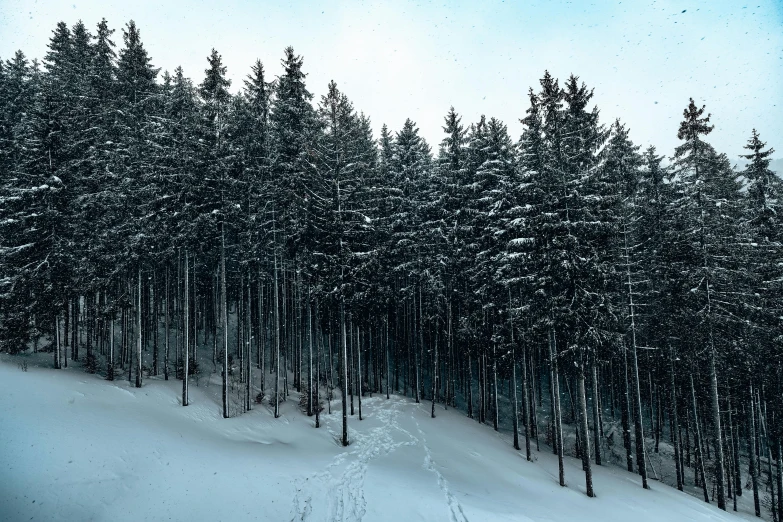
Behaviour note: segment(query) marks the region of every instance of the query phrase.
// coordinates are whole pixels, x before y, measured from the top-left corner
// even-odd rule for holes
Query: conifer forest
[[[513,467],[525,467],[546,453],[558,463],[552,482],[599,498],[606,492],[595,470],[618,465],[645,490],[662,482],[730,512],[744,499],[765,520],[783,521],[783,244],[781,178],[769,168],[774,151],[755,129],[742,129],[744,156],[731,157],[710,145],[711,115],[696,92],[683,94],[680,126],[668,130],[680,143],[672,151],[637,145],[627,124],[595,106],[593,89],[576,74],[561,79],[541,70],[539,83],[519,90],[527,111],[465,121],[457,107],[444,107],[441,142],[427,143],[412,119],[374,135],[371,119],[341,89],[338,78],[324,86],[307,82],[307,60],[291,47],[248,66],[242,85],[232,85],[219,50],[204,51],[203,74],[189,79],[180,68],[165,72],[155,65],[133,20],[115,32],[104,18],[96,27],[60,22],[39,62],[20,51],[0,62],[0,348],[13,362],[32,353],[47,363],[46,379],[66,369],[142,389],[154,382],[181,381],[172,410],[198,402],[192,388],[215,385],[219,415],[229,420],[266,408],[275,420],[292,400],[314,429],[334,413],[338,446],[354,446],[351,429],[365,419],[370,401],[399,396],[426,409],[421,429],[450,409],[482,426],[487,438],[505,432]],[[522,135],[512,136],[500,117],[523,123]],[[578,470],[563,463],[570,457],[582,460]]]

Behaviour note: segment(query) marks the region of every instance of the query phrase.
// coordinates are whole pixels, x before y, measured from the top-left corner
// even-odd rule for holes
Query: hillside
[[[275,420],[265,405],[256,405],[254,412],[222,420],[216,385],[192,386],[190,407],[179,407],[179,381],[147,380],[141,389],[131,388],[126,381],[109,382],[77,370],[56,371],[31,365],[25,372],[16,365],[20,359],[3,355],[0,359],[0,485],[0,520],[85,521],[198,520],[425,521],[579,521],[739,520],[735,514],[727,513],[653,480],[651,491],[641,490],[639,477],[615,467],[595,467],[596,499],[585,497],[579,461],[567,459],[568,488],[557,486],[557,460],[543,448],[530,463],[512,449],[507,437],[466,418],[462,413],[438,408],[437,419],[429,418],[429,403],[418,405],[407,398],[376,396],[363,399],[364,420],[350,419],[352,445],[343,449],[338,442],[340,414],[324,415],[322,429],[313,429],[313,419],[300,413],[291,399],[283,406],[283,415]]]

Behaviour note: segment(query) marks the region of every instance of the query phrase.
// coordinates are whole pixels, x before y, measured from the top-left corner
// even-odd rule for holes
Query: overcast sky
[[[441,126],[445,113],[452,104],[468,124],[484,114],[505,120],[514,139],[519,139],[529,86],[536,88],[545,68],[562,81],[573,72],[595,90],[595,100],[606,124],[619,117],[630,127],[632,140],[644,146],[655,144],[661,153],[672,154],[678,123],[690,96],[712,113],[716,128],[708,140],[735,161],[754,126],[766,142],[777,149],[775,157],[783,157],[783,4],[782,0],[640,1],[587,2],[546,0],[536,1],[355,2],[323,1],[224,1],[0,0],[0,57],[6,59],[19,48],[29,56],[42,58],[55,23],[62,20],[71,25],[81,18],[92,30],[103,16],[116,31],[114,41],[121,48],[123,25],[134,18],[155,66],[172,71],[179,64],[196,83],[200,82],[212,46],[222,54],[235,91],[257,57],[261,59],[271,77],[280,73],[283,50],[289,44],[303,57],[309,90],[319,99],[332,79],[372,121],[377,132],[383,123],[398,131],[407,116],[416,121],[435,151],[442,136]]]

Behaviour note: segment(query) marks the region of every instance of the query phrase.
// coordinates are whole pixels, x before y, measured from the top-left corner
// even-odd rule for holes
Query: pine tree
[[[710,115],[704,116],[704,107],[698,108],[691,98],[678,132],[678,138],[684,142],[675,149],[675,163],[682,185],[678,211],[684,220],[686,234],[682,240],[685,254],[682,267],[690,289],[688,301],[692,316],[700,322],[695,326],[696,338],[688,340],[693,350],[704,351],[710,381],[707,387],[711,398],[710,408],[715,448],[716,485],[718,493],[718,506],[725,510],[725,475],[717,373],[718,360],[719,328],[729,326],[737,315],[729,295],[735,290],[731,275],[735,270],[726,254],[737,245],[738,237],[736,228],[740,186],[725,155],[720,155],[700,137],[711,132],[713,128],[709,123]]]
[[[293,254],[301,243],[300,238],[306,228],[304,212],[307,188],[314,173],[312,165],[316,152],[311,148],[311,137],[317,128],[315,112],[310,103],[313,96],[307,89],[305,82],[306,74],[302,71],[303,61],[301,56],[296,55],[292,47],[286,47],[284,59],[280,61],[284,70],[283,76],[278,77],[270,114],[271,132],[271,144],[274,163],[272,177],[276,190],[272,198],[274,210],[280,223],[281,233],[276,241]]]
[[[617,265],[615,277],[609,277],[603,293],[616,295],[614,306],[625,311],[621,331],[623,335],[621,346],[624,363],[628,360],[626,352],[630,347],[631,379],[628,384],[628,371],[624,372],[626,390],[630,385],[633,399],[632,416],[629,407],[624,406],[627,418],[633,416],[637,469],[642,478],[642,487],[648,489],[642,409],[638,346],[641,340],[639,314],[641,302],[640,285],[646,278],[641,272],[641,257],[638,226],[639,212],[637,197],[642,161],[638,146],[634,145],[630,139],[628,130],[618,119],[614,124],[605,152],[605,191],[611,204],[615,205],[613,217],[617,224],[613,247],[606,252],[607,272],[611,272],[613,263]]]
[[[149,254],[154,248],[154,235],[144,233],[149,229],[146,217],[147,204],[156,188],[152,174],[154,168],[150,161],[155,155],[148,155],[147,126],[149,117],[154,111],[158,90],[155,80],[158,70],[151,65],[151,60],[141,41],[140,34],[135,22],[131,20],[123,31],[124,47],[120,50],[117,66],[117,88],[120,116],[117,122],[122,138],[116,150],[116,169],[122,175],[124,195],[123,210],[126,216],[134,216],[134,220],[125,220],[117,233],[124,240],[120,243],[124,248],[120,254],[126,261],[126,269],[131,280],[136,279],[136,284],[130,284],[137,294],[141,294],[141,274],[143,267],[151,261]],[[136,386],[140,388],[142,381],[143,335],[141,329],[141,296],[137,295],[136,304],[137,325],[135,359]]]

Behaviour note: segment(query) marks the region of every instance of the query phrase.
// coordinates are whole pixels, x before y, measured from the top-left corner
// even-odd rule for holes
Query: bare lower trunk
[[[518,451],[521,449],[519,443],[519,415],[517,391],[517,371],[513,344],[512,347],[512,357],[511,361],[512,367],[513,409],[513,448]],[[527,425],[527,420],[524,421]]]
[[[673,351],[670,347],[670,429],[672,437],[672,443],[674,447],[674,457],[675,461],[677,489],[683,492],[684,472],[682,468],[682,451],[679,433],[680,431],[678,419],[677,402],[674,367],[674,358]]]
[[[582,446],[581,451],[583,468],[585,473],[586,487],[586,493],[588,497],[594,497],[590,456],[589,431],[587,417],[586,390],[585,389],[585,373],[584,364],[581,365],[578,376],[577,390],[580,414],[580,426]]]
[[[54,369],[61,369],[60,357],[61,349],[60,330],[60,326],[59,313],[55,318],[54,324],[55,336],[56,338],[54,354]]]
[[[252,349],[252,310],[251,287],[250,274],[248,271],[247,288],[247,295],[245,315],[246,347],[245,369],[246,373],[246,382],[245,405],[247,412],[252,409]]]
[[[142,302],[141,297],[141,268],[138,269],[137,302],[137,332],[136,377],[135,386],[138,388],[142,386],[142,313],[141,306]]]
[[[592,386],[593,406],[592,410],[593,416],[593,425],[595,454],[595,461],[597,465],[602,465],[600,444],[602,436],[599,419],[599,405],[598,382],[597,368],[594,362],[592,369]]]
[[[777,506],[776,501],[776,494],[772,469],[772,459],[770,435],[767,429],[766,414],[766,405],[762,408],[761,399],[757,391],[757,403],[760,431],[760,435],[765,442],[767,453],[767,472],[768,484],[770,492],[770,502],[773,521],[778,520]],[[759,447],[759,453],[763,453],[763,449]]]
[[[420,404],[420,391],[421,393],[419,360],[420,354],[424,348],[423,323],[423,312],[422,291],[420,286],[419,291],[419,303],[418,326],[419,345],[414,350],[414,361],[415,383],[415,402]]]
[[[274,414],[275,418],[279,417],[279,411],[280,377],[280,334],[281,336],[280,319],[279,292],[277,258],[275,253],[274,270],[274,275],[275,323],[275,380],[275,407]]]
[[[751,385],[750,392],[750,412],[748,436],[749,448],[749,453],[748,457],[749,465],[749,474],[751,478],[754,500],[755,516],[761,517],[758,482],[759,462],[757,454],[756,441],[756,423],[755,418],[754,395],[753,387]]]
[[[703,495],[705,502],[709,503],[709,499],[706,481],[702,440],[699,421],[698,417],[696,397],[693,377],[692,374],[690,378],[693,412],[695,437],[696,459],[697,472],[702,488]]]
[[[717,379],[714,348],[712,348],[710,358],[710,380],[711,402],[713,421],[713,433],[715,445],[715,474],[718,503],[720,509],[726,510],[725,487],[724,454],[723,449],[721,423],[719,405],[718,384]]]
[[[554,427],[553,437],[558,457],[559,485],[565,487],[562,435],[560,403],[559,378],[558,376],[556,349],[556,340],[554,331],[550,326],[549,332],[550,374],[552,382]]]
[[[228,386],[228,332],[227,307],[226,276],[225,244],[224,225],[221,225],[221,258],[220,262],[221,278],[221,322],[223,337],[222,388],[222,395],[223,417],[229,419]]]
[[[433,362],[432,383],[432,391],[431,418],[435,418],[435,406],[437,398],[438,369],[438,338],[436,333],[436,338],[434,346]]]
[[[522,373],[523,403],[523,414],[525,433],[526,458],[529,462],[531,459],[531,449],[530,436],[532,424],[529,400],[527,372],[527,348],[523,339],[522,346],[522,359],[521,363]]]
[[[781,443],[778,437],[777,444],[776,466],[777,470],[777,485],[778,505],[777,503],[778,511],[778,515],[779,519],[783,519],[783,458],[781,455]]]
[[[361,337],[361,333],[359,327],[357,326],[356,348],[357,356],[357,366],[356,379],[358,383],[358,391],[357,395],[358,401],[358,407],[359,421],[363,420],[362,417],[362,402],[363,384],[362,377],[361,354],[362,348]]]
[[[158,329],[157,325],[158,317],[158,311],[157,302],[155,294],[156,278],[156,272],[153,272],[153,281],[150,287],[150,298],[152,307],[151,316],[151,322],[153,341],[153,355],[152,372],[153,376],[158,376],[159,370]]]
[[[115,318],[112,316],[110,320],[109,347],[108,369],[107,374],[107,380],[114,380],[114,328]]]
[[[188,253],[186,249],[184,257],[184,298],[183,302],[184,306],[184,318],[183,337],[184,335],[183,370],[182,405],[187,407],[188,403],[189,362],[190,316],[189,315],[189,274]]]
[[[646,464],[646,455],[642,417],[641,393],[640,388],[637,351],[635,335],[635,330],[632,334],[632,353],[634,397],[634,416],[635,438],[638,471],[642,478],[642,484],[644,489],[649,489]]]
[[[497,367],[497,363],[496,344],[497,343],[493,342],[493,401],[494,405],[493,420],[493,427],[495,431],[498,431],[499,416],[498,409],[498,390]]]
[[[630,426],[630,395],[628,379],[627,348],[623,342],[622,348],[623,352],[623,387],[621,411],[621,422],[623,430],[623,442],[626,452],[626,464],[628,472],[633,472],[633,462],[631,445]]]
[[[312,327],[312,311],[310,301],[310,291],[308,287],[308,301],[307,305],[308,315],[308,348],[309,352],[308,363],[308,384],[307,388],[308,392],[307,405],[307,412],[308,416],[312,416],[314,412],[313,409],[313,349],[312,342],[313,344]]]
[[[348,364],[347,355],[347,335],[346,331],[344,303],[341,299],[340,307],[341,333],[341,362],[342,384],[341,382],[342,394],[342,445],[346,447],[349,443],[347,431],[347,398],[348,392],[347,387],[348,373],[347,368]]]
[[[468,352],[467,385],[467,399],[468,417],[472,419],[474,415],[473,412],[473,397],[472,388],[473,383],[472,360],[472,356]]]
[[[165,347],[164,348],[164,380],[169,380],[169,267],[166,265],[165,284],[165,301],[164,324]]]

